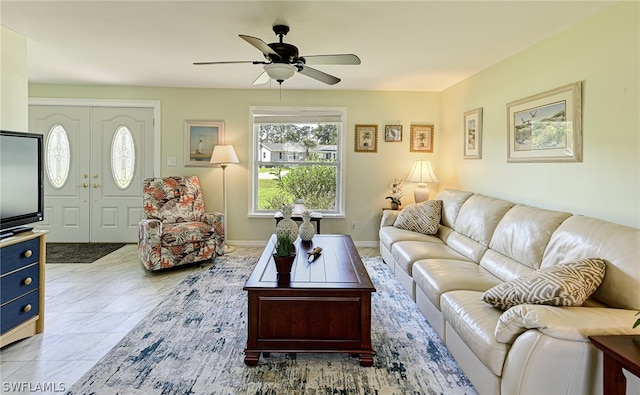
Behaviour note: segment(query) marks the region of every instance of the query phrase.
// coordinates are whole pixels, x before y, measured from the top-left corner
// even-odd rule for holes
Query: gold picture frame
[[[464,159],[481,159],[482,155],[482,131],[483,125],[482,112],[482,108],[464,112],[464,129],[463,133],[464,155],[463,154]]]
[[[219,165],[209,163],[215,146],[224,144],[224,121],[203,121],[185,120],[184,136],[185,140],[184,145],[184,167],[214,167]]]
[[[354,152],[361,152],[376,153],[378,144],[378,125],[370,124],[355,124],[355,131]]]
[[[434,133],[434,124],[411,124],[410,129],[410,152],[433,153]]]
[[[582,110],[581,106],[582,86],[581,82],[576,82],[564,86],[511,102],[507,104],[507,140],[508,146],[507,155],[507,162],[582,162]]]
[[[385,142],[401,142],[402,140],[402,130],[403,126],[401,125],[385,125]]]

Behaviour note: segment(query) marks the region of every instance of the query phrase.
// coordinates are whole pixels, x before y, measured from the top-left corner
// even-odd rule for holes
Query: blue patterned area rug
[[[345,354],[305,354],[273,353],[268,357],[261,356],[257,367],[248,367],[244,364],[247,324],[247,297],[242,288],[257,261],[257,257],[242,257],[225,256],[216,259],[213,265],[199,269],[186,280],[69,390],[69,394],[247,394],[265,395],[286,394],[403,394],[476,394],[475,390],[446,348],[380,257],[362,258],[377,289],[372,298],[372,341],[376,354],[373,367],[360,367],[358,359]]]

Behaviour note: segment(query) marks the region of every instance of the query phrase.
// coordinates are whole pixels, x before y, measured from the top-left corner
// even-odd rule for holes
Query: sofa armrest
[[[498,342],[509,344],[513,343],[518,336],[529,329],[536,329],[548,336],[564,340],[588,342],[588,336],[599,335],[621,335],[638,334],[640,330],[631,328],[636,318],[637,311],[602,307],[561,307],[542,305],[523,304],[512,307],[502,314],[495,329],[495,337]]]
[[[399,210],[384,210],[383,213],[380,226],[381,228],[387,226],[393,226],[394,223],[396,219],[400,212]]]
[[[221,229],[224,222],[224,216],[222,213],[218,212],[213,212],[209,213],[203,213],[200,217],[200,221],[205,223],[216,228],[220,227]]]
[[[159,242],[162,232],[162,222],[157,219],[144,219],[139,222],[138,231],[139,235],[139,240],[149,239],[156,242]]]

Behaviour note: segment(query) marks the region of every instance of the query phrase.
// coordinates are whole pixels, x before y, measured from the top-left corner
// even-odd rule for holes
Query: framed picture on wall
[[[482,128],[483,124],[482,117],[482,108],[464,112],[464,133],[463,137],[464,151],[464,159],[481,159],[482,137]]]
[[[410,152],[416,152],[431,153],[433,152],[434,132],[434,125],[430,124],[411,124],[410,129]]]
[[[507,104],[508,155],[507,162],[582,162],[582,150],[581,81],[571,84],[518,100]]]
[[[375,153],[377,152],[378,136],[378,125],[368,124],[355,124],[355,131],[354,152],[366,152]]]
[[[402,125],[385,125],[385,142],[401,142],[402,140]]]
[[[195,166],[210,167],[217,166],[209,162],[215,146],[224,144],[224,121],[198,121],[186,120],[184,133],[185,137],[184,148],[185,149],[184,156],[185,160],[183,164],[187,167]]]

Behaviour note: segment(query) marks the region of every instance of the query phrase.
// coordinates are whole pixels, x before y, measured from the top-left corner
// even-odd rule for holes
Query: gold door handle
[[[24,252],[24,257],[28,258],[32,256],[33,253],[32,250],[28,250]]]
[[[93,186],[93,188],[99,188],[101,185],[97,183],[94,183]]]
[[[23,307],[23,311],[26,312],[30,312],[32,308],[31,304],[27,304],[27,305]]]
[[[28,277],[23,281],[24,285],[30,285],[32,282],[33,281],[31,277]]]
[[[89,184],[88,183],[84,183],[78,186],[79,187],[88,188],[89,186]]]

